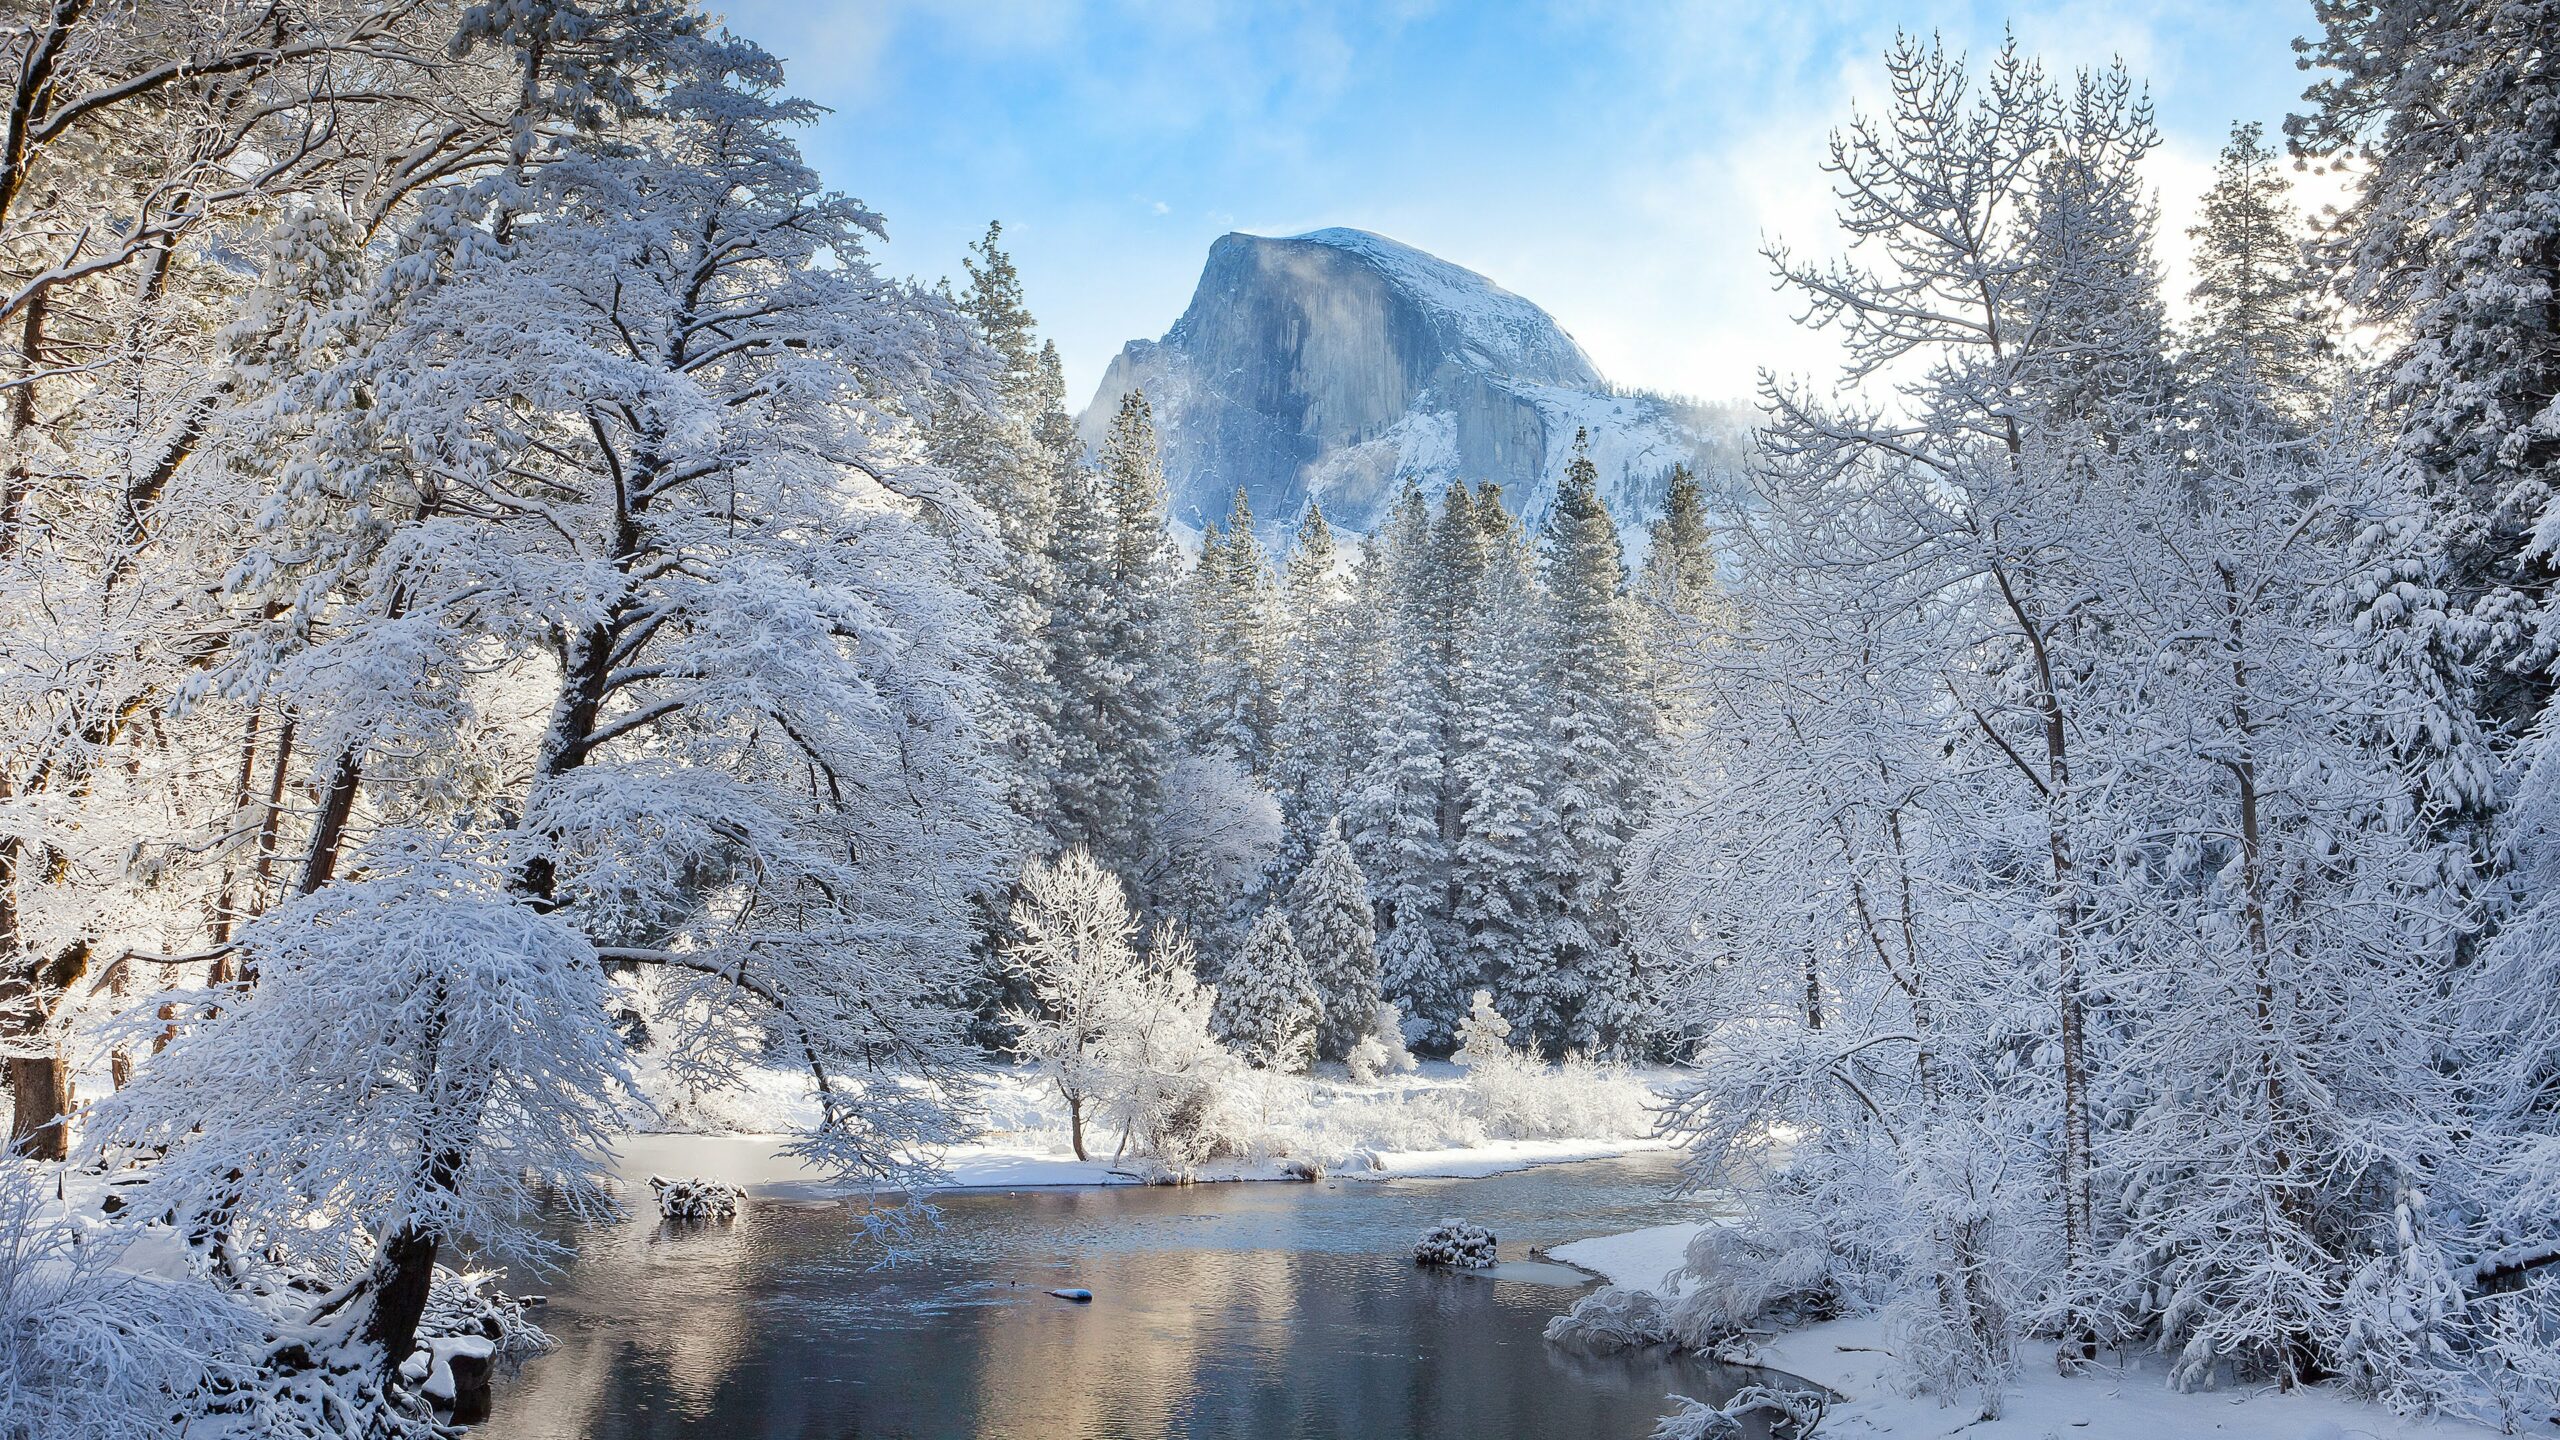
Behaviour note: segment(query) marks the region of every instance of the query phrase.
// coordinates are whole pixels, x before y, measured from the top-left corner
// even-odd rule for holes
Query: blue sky
[[[1825,363],[1823,343],[1797,332],[1756,251],[1763,232],[1826,250],[1823,135],[1880,86],[1879,52],[1899,23],[1980,55],[1996,45],[2005,24],[2057,71],[2121,56],[2151,87],[2167,142],[2153,164],[2168,234],[2177,237],[2233,120],[2279,121],[2305,85],[2289,43],[2309,28],[2309,5],[2292,0],[1784,5],[1372,0],[1368,3],[1230,3],[1226,0],[729,0],[730,24],[790,61],[793,88],[834,112],[804,142],[827,180],[886,214],[889,268],[926,277],[956,274],[965,243],[1001,218],[1035,312],[1066,358],[1071,407],[1081,407],[1121,343],[1162,333],[1185,305],[1210,241],[1231,229],[1283,235],[1334,224],[1377,230],[1479,270],[1556,314],[1613,380],[1715,398],[1746,396],[1756,366],[1802,371]]]

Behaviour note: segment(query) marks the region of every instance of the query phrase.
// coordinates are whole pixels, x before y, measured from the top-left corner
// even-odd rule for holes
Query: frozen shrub
[[[242,1378],[220,1358],[248,1338],[249,1315],[197,1281],[148,1278],[114,1269],[121,1246],[112,1232],[80,1233],[48,1208],[46,1187],[31,1164],[0,1157],[0,1435],[58,1440],[143,1440],[180,1431],[183,1400],[212,1382],[233,1383]]]
[[[1374,1083],[1384,1073],[1387,1062],[1387,1052],[1375,1035],[1365,1035],[1352,1045],[1344,1059],[1349,1077],[1354,1083],[1365,1084]]]
[[[1840,1312],[1842,1299],[1832,1272],[1833,1258],[1817,1232],[1770,1235],[1721,1224],[1703,1225],[1686,1248],[1682,1291],[1665,1309],[1665,1318],[1678,1344],[1703,1352],[1734,1338],[1740,1331],[1765,1319],[1805,1323],[1831,1318]]]
[[[1455,1217],[1448,1217],[1428,1231],[1415,1246],[1416,1264],[1469,1269],[1491,1268],[1496,1262],[1496,1237],[1486,1229]]]
[[[1771,1431],[1797,1440],[1813,1436],[1827,1407],[1825,1397],[1818,1391],[1780,1390],[1757,1384],[1743,1387],[1724,1406],[1709,1406],[1685,1396],[1671,1397],[1679,1409],[1658,1423],[1651,1440],[1743,1440],[1758,1427],[1746,1428],[1752,1417],[1762,1417]]]
[[[1667,1343],[1674,1339],[1657,1297],[1649,1291],[1608,1285],[1578,1299],[1569,1312],[1552,1318],[1543,1333],[1549,1342],[1568,1344],[1594,1352],[1608,1352]]]
[[[1351,1078],[1357,1083],[1369,1084],[1389,1075],[1412,1072],[1419,1067],[1406,1044],[1401,1016],[1392,1002],[1379,1000],[1372,1006],[1368,1030],[1352,1046],[1344,1058]]]
[[[1508,1041],[1513,1026],[1496,1009],[1490,991],[1479,989],[1473,993],[1470,1013],[1460,1021],[1457,1030],[1458,1045],[1453,1057],[1457,1064],[1472,1071],[1490,1064],[1515,1060]]]
[[[1489,1136],[1502,1139],[1548,1139],[1645,1135],[1653,1129],[1650,1092],[1620,1069],[1571,1058],[1551,1068],[1528,1056],[1505,1049],[1478,1057],[1467,1070],[1467,1109]]]
[[[671,1220],[692,1222],[733,1220],[742,1193],[734,1187],[699,1177],[671,1179],[653,1175],[650,1180],[662,1217]]]

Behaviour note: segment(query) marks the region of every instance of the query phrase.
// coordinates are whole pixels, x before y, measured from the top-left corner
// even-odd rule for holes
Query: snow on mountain
[[[1371,232],[1336,227],[1284,238],[1231,233],[1215,241],[1188,309],[1160,341],[1133,341],[1113,361],[1078,425],[1089,446],[1097,442],[1126,391],[1142,388],[1157,415],[1176,524],[1189,528],[1226,515],[1235,489],[1244,488],[1267,538],[1278,539],[1315,499],[1338,526],[1365,533],[1378,523],[1409,478],[1433,495],[1455,480],[1496,482],[1526,523],[1541,522],[1563,475],[1577,430],[1586,430],[1607,503],[1631,533],[1653,517],[1674,463],[1718,465],[1737,454],[1742,421],[1734,414],[1656,396],[1613,391],[1578,344],[1544,310],[1473,272]]]

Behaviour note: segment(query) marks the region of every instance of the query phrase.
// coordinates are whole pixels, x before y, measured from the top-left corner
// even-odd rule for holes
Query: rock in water
[[[1244,488],[1268,542],[1277,543],[1315,498],[1335,525],[1366,534],[1382,520],[1408,476],[1434,496],[1454,479],[1498,482],[1511,508],[1533,527],[1546,516],[1578,429],[1587,429],[1604,499],[1631,537],[1656,514],[1673,464],[1712,467],[1738,456],[1744,414],[1612,389],[1580,347],[1542,309],[1471,271],[1367,231],[1335,228],[1284,239],[1232,233],[1215,242],[1189,308],[1161,340],[1131,342],[1113,362],[1077,426],[1088,446],[1097,445],[1127,390],[1143,388],[1157,417],[1174,521],[1192,527],[1227,516],[1234,490]]]

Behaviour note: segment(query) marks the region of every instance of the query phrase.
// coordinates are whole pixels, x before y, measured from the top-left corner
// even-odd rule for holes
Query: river
[[[1670,1199],[1671,1160],[1657,1153],[1475,1179],[960,1192],[941,1197],[942,1228],[907,1262],[882,1270],[860,1242],[857,1214],[843,1204],[752,1200],[731,1225],[676,1227],[649,1217],[585,1231],[537,1317],[560,1345],[499,1382],[486,1440],[639,1440],[683,1436],[851,1440],[855,1437],[1358,1437],[1468,1437],[1643,1437],[1668,1409],[1667,1392],[1718,1398],[1748,1377],[1702,1360],[1653,1352],[1585,1357],[1544,1342],[1540,1329],[1591,1282],[1569,1267],[1530,1259],[1528,1249],[1697,1215],[1697,1204]],[[1421,1271],[1409,1259],[1413,1239],[1444,1215],[1461,1215],[1496,1231],[1505,1263],[1489,1274]],[[1083,1305],[1045,1293],[1066,1286],[1093,1291]]]

